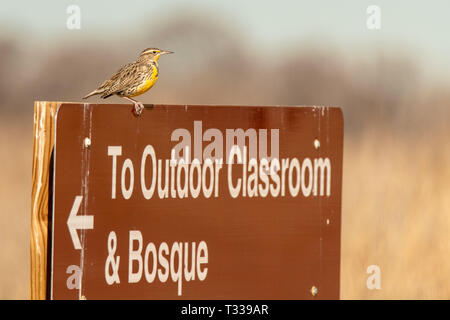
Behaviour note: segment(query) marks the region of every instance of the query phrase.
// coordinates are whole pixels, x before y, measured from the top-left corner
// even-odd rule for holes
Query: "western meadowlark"
[[[142,103],[131,98],[140,95],[151,89],[158,79],[159,71],[158,60],[161,55],[172,53],[171,51],[165,51],[155,48],[148,48],[141,52],[141,53],[136,61],[126,65],[121,68],[109,79],[105,81],[95,90],[82,98],[85,99],[91,96],[99,94],[104,99],[114,95],[122,97],[130,101],[134,104],[134,111],[137,116],[139,116],[144,108]]]

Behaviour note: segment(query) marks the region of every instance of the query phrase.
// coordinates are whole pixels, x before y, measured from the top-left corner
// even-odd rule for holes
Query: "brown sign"
[[[57,113],[56,128],[53,213],[52,217],[50,295],[55,299],[339,299],[343,122],[341,109],[322,107],[260,107],[156,105],[145,110],[139,118],[132,115],[130,105],[62,104]]]

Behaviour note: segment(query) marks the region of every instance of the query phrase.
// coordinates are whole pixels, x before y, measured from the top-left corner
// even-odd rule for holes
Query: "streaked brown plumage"
[[[165,51],[155,48],[146,48],[140,55],[136,61],[126,65],[121,68],[109,79],[103,82],[98,88],[82,98],[85,99],[94,95],[100,95],[101,98],[107,98],[113,95],[116,95],[124,98],[130,101],[134,104],[134,110],[136,115],[140,115],[144,107],[142,103],[130,98],[146,92],[156,83],[159,73],[158,60],[161,55],[172,53],[171,51]]]

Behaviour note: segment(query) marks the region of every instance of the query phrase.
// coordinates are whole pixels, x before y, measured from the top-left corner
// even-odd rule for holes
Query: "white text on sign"
[[[191,143],[189,131],[185,129],[176,129],[172,134],[172,141],[177,138],[179,142],[172,148],[171,159],[158,159],[156,151],[153,146],[149,144],[144,147],[140,159],[131,159],[126,157],[122,146],[108,146],[107,154],[111,159],[111,199],[117,199],[119,186],[123,199],[130,199],[135,191],[135,185],[139,183],[142,196],[147,200],[157,196],[161,199],[172,198],[196,198],[202,196],[207,198],[220,196],[219,183],[220,173],[222,169],[226,170],[228,191],[232,198],[243,197],[284,197],[289,195],[293,197],[302,196],[324,196],[329,197],[331,193],[331,178],[332,167],[329,157],[308,158],[287,157],[280,159],[278,155],[278,131],[271,133],[271,157],[267,156],[267,129],[261,129],[258,136],[255,129],[244,129],[226,130],[226,169],[224,168],[223,153],[223,140],[218,128],[207,135],[211,129],[206,130],[202,141],[211,141],[211,134],[215,134],[215,140],[204,147],[203,152],[197,150],[203,144],[195,140]],[[191,161],[190,151],[194,144],[194,157]],[[239,177],[235,177],[233,170],[240,170]],[[197,129],[195,124],[199,122],[201,127],[201,121],[194,121],[194,133]],[[242,164],[242,169],[237,169],[234,164]],[[246,137],[249,142],[247,148]],[[177,133],[178,130],[186,130]]]
[[[196,280],[203,281],[206,279],[208,271],[208,248],[205,241],[195,242],[173,242],[170,246],[167,242],[162,242],[158,245],[150,241],[144,248],[144,241],[141,231],[137,230],[131,230],[129,234],[128,269],[128,283],[137,283],[143,280],[143,275],[147,283],[153,283],[157,278],[162,284],[170,280],[177,284],[177,290],[178,296],[182,295],[183,280],[187,282]],[[120,256],[115,256],[118,240],[115,232],[111,231],[108,237],[108,256],[105,262],[105,280],[108,285],[120,284],[120,279],[118,273],[119,268]]]

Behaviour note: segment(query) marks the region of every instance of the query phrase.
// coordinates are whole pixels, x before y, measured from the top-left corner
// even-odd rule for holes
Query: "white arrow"
[[[67,222],[68,227],[71,238],[74,245],[75,249],[80,250],[82,247],[77,232],[78,229],[83,230],[89,229],[93,229],[94,225],[94,217],[91,215],[77,216],[78,211],[83,198],[83,196],[76,196],[69,216]]]

